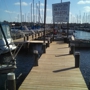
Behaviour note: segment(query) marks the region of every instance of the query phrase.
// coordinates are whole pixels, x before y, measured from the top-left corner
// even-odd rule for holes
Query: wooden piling
[[[36,50],[33,51],[34,57],[34,66],[38,66],[38,51]]]
[[[50,47],[50,38],[48,38],[47,42],[48,40],[47,47]]]
[[[8,86],[7,90],[16,90],[16,86],[15,75],[14,73],[8,73],[7,76],[7,85],[8,83],[7,87]]]
[[[79,52],[75,52],[75,68],[78,68],[80,65],[80,53]]]
[[[46,53],[46,43],[43,43],[42,47],[43,53]]]
[[[75,47],[74,46],[70,46],[70,49],[69,54],[74,54],[75,50]]]

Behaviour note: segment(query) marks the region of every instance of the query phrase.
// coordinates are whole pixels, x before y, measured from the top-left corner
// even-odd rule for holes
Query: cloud
[[[14,11],[5,10],[4,12],[12,14],[20,14]]]
[[[15,17],[15,19],[18,19],[18,17]]]
[[[4,11],[7,13],[13,13],[13,12],[6,10]]]
[[[46,19],[46,23],[51,23],[52,21],[52,16],[50,17],[51,16],[47,16]]]
[[[84,8],[85,12],[90,12],[90,6],[85,6]]]
[[[31,2],[28,4],[31,5],[33,3]]]
[[[27,6],[29,5],[25,2],[22,2],[21,5],[23,6]],[[20,5],[20,2],[16,2],[18,3],[14,3],[14,5]]]
[[[52,10],[48,8],[47,7],[47,11],[53,12],[52,11]]]
[[[90,0],[81,0],[76,4],[90,4]]]
[[[39,4],[42,6],[44,6],[44,3]]]

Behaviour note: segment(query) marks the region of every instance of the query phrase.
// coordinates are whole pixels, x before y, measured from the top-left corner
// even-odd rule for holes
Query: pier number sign
[[[62,3],[52,4],[52,10],[53,18],[53,22],[69,22],[69,14],[70,2],[64,2]]]

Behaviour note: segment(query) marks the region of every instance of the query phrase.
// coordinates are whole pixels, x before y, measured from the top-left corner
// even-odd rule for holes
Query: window
[[[2,28],[5,34],[6,38],[11,38],[10,31],[10,29],[8,25],[2,25]]]

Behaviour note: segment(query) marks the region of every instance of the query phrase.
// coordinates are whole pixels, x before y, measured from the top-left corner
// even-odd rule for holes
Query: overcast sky
[[[6,20],[9,21],[20,21],[20,0],[0,0],[0,21]],[[73,19],[77,18],[78,15],[78,18],[81,14],[82,17],[86,15],[90,15],[90,0],[61,0],[64,2],[70,1],[70,15]],[[25,21],[29,21],[31,20],[30,16],[31,18],[30,14],[31,16],[31,8],[30,6],[33,1],[33,0],[21,0],[22,2],[22,10],[23,20]],[[60,0],[47,0],[47,23],[51,23],[52,21],[52,4],[56,3],[60,3],[62,1]],[[38,0],[34,0],[35,3],[34,12],[35,10],[34,14],[35,14],[34,16],[36,17],[36,3],[38,3],[40,1],[40,12],[41,10],[40,15],[42,19],[43,22],[43,16],[44,4],[44,0]],[[26,20],[25,18],[26,16]]]

